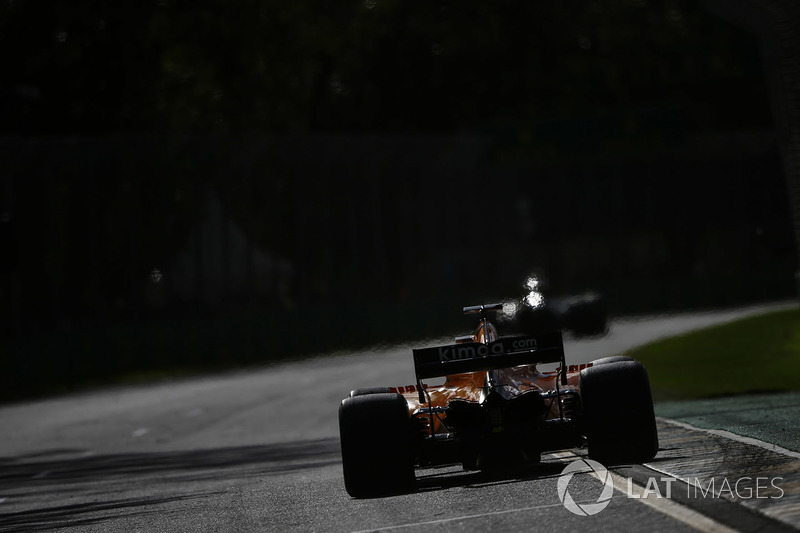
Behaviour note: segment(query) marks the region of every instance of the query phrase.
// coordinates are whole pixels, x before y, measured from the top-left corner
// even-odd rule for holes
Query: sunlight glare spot
[[[538,292],[532,291],[525,297],[525,301],[529,306],[533,308],[537,308],[542,306],[544,302],[544,298],[542,294]]]

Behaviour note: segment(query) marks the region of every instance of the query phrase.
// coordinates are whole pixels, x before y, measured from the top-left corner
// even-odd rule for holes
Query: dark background
[[[184,1],[123,2],[10,0],[0,4],[0,203],[1,343],[7,395],[129,373],[249,364],[319,351],[448,333],[461,328],[460,306],[519,296],[523,279],[533,271],[544,277],[552,295],[599,289],[615,315],[717,307],[794,296],[797,263],[775,96],[759,34],[689,0],[479,2],[368,0],[358,2]]]

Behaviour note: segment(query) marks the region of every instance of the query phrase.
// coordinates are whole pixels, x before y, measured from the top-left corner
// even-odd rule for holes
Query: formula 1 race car
[[[356,389],[340,403],[339,418],[344,479],[347,492],[353,497],[370,497],[414,491],[416,483],[415,468],[461,464],[467,470],[510,468],[538,463],[542,452],[588,446],[588,456],[605,464],[638,463],[652,459],[658,451],[658,439],[648,376],[642,364],[626,356],[605,357],[587,364],[566,366],[562,336],[559,330],[533,336],[501,336],[488,315],[502,308],[502,303],[467,307],[463,311],[480,315],[474,334],[456,339],[456,344],[413,350],[416,384],[405,387]],[[445,377],[442,385],[427,385],[423,380]],[[539,370],[541,365],[558,366],[553,370]]]

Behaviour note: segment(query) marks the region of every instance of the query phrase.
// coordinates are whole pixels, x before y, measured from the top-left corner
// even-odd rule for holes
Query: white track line
[[[466,515],[444,519],[395,525],[356,531],[352,533],[363,533],[394,530],[424,526],[445,524],[450,522],[480,518],[499,515],[529,511],[533,511],[550,508],[563,507],[562,503],[539,506],[527,507],[470,515]]]
[[[800,453],[769,443],[753,438],[739,435],[728,431],[723,430],[699,428],[687,423],[682,422],[667,418],[659,417],[657,420],[690,430],[703,432],[726,438],[743,443],[756,446],[773,452],[782,454],[796,459],[800,459]]]

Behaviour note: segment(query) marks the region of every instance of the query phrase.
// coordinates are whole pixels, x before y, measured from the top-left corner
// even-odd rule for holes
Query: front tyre
[[[347,492],[353,497],[364,498],[411,492],[415,487],[413,432],[407,402],[402,395],[394,393],[373,393],[346,398],[342,401],[339,411],[339,422],[344,479]]]
[[[588,367],[580,372],[580,386],[589,456],[605,464],[640,463],[653,459],[658,451],[658,436],[648,375],[644,367],[640,362],[632,360],[621,360]]]

